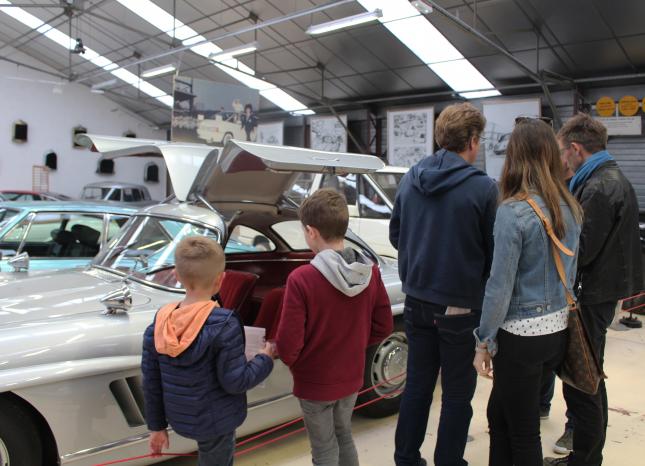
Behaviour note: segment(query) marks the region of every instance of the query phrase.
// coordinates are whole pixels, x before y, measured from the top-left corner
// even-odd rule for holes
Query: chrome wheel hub
[[[8,466],[10,465],[9,454],[7,447],[1,437],[0,440],[0,466]]]
[[[371,381],[373,385],[378,385],[374,392],[379,395],[392,398],[400,395],[399,391],[404,387],[406,378],[405,373],[407,365],[408,349],[407,338],[403,332],[395,332],[382,342],[375,353],[371,363]]]

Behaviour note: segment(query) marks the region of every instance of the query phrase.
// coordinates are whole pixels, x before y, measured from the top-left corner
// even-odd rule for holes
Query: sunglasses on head
[[[553,127],[553,119],[549,117],[537,117],[523,116],[519,116],[515,118],[515,124],[519,124],[531,121],[541,121],[547,124],[552,127]]]

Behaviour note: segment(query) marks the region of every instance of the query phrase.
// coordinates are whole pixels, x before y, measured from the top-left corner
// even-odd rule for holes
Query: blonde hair
[[[442,148],[456,153],[460,153],[466,150],[472,137],[479,137],[484,130],[486,124],[486,120],[479,110],[470,103],[462,103],[450,105],[441,111],[436,121],[435,128],[435,139],[438,145]]]
[[[175,262],[176,272],[182,283],[185,288],[199,288],[211,286],[215,279],[225,270],[225,255],[220,245],[212,239],[200,236],[191,236],[185,238],[180,241],[175,250]]]

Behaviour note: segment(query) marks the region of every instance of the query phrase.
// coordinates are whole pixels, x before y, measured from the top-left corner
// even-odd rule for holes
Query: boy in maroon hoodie
[[[300,207],[299,214],[307,244],[316,255],[310,264],[297,268],[288,277],[281,319],[276,337],[279,356],[292,372],[294,380],[293,392],[300,402],[311,446],[314,465],[325,465],[358,466],[358,457],[351,433],[351,417],[357,394],[363,383],[366,348],[381,341],[392,332],[393,322],[389,300],[377,266],[357,250],[345,247],[344,239],[349,219],[347,204],[343,196],[330,189],[321,189],[305,200]]]

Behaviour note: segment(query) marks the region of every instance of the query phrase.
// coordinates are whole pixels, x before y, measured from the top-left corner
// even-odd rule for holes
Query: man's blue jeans
[[[198,466],[232,466],[235,447],[235,432],[216,437],[210,440],[202,441],[198,441]]]
[[[398,422],[395,437],[395,461],[397,466],[416,466],[420,464],[420,449],[425,437],[432,398],[438,376],[441,370],[442,406],[433,463],[438,466],[464,466],[468,464],[463,458],[469,427],[473,412],[471,403],[476,387],[477,375],[473,365],[475,349],[474,328],[479,325],[480,311],[475,311],[465,315],[445,316],[446,306],[421,301],[408,296],[405,303],[404,318],[409,348],[406,386],[402,397]]]

